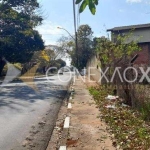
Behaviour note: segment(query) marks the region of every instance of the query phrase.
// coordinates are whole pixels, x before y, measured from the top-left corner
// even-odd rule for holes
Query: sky
[[[119,26],[133,25],[138,24],[150,23],[150,0],[99,0],[99,4],[97,7],[97,11],[95,15],[92,15],[87,7],[84,12],[80,14],[80,18],[79,25],[87,24],[91,27],[93,32],[95,33],[92,35],[97,37],[104,36],[108,36],[108,33],[105,31],[108,29]],[[67,36],[69,36],[68,33],[61,29],[56,28],[61,27],[66,29],[71,35],[74,35],[74,30],[73,11],[73,7],[72,0],[38,0],[41,6],[42,15],[44,19],[43,23],[42,25],[37,27],[37,29],[40,33],[41,34],[43,39],[44,39],[45,45],[54,44],[56,44],[58,40],[62,35]],[[78,9],[78,6],[76,6],[76,9]]]

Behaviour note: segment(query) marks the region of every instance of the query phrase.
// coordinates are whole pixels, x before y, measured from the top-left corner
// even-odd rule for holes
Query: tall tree
[[[115,85],[115,91],[117,91],[117,94],[125,99],[127,104],[132,105],[130,104],[135,105],[135,98],[131,99],[131,94],[133,98],[134,96],[133,88],[134,90],[134,85],[126,81],[124,77],[124,70],[128,68],[128,70],[126,74],[126,78],[129,80],[133,80],[133,79],[135,75],[132,70],[133,69],[129,69],[133,65],[131,61],[134,55],[135,57],[137,52],[137,51],[141,50],[138,45],[136,41],[127,42],[131,34],[129,32],[129,34],[124,36],[118,35],[116,39],[116,42],[114,43],[108,39],[104,37],[96,38],[94,38],[94,46],[96,50],[97,54],[101,64],[100,65],[101,69],[105,71],[106,71],[105,76],[112,82],[113,86]],[[119,68],[119,73],[114,74],[117,68],[118,66]],[[105,83],[106,85],[106,81],[103,77],[102,83]],[[109,67],[109,69],[107,71],[106,70],[106,67]]]
[[[34,28],[42,23],[42,18],[37,12],[40,6],[37,0],[16,0],[18,1],[10,0],[1,0],[0,3],[0,61],[3,61],[2,57],[5,57],[8,61],[13,62],[19,62],[23,63],[29,61],[33,54],[35,50],[36,51],[44,49],[44,44],[42,39],[38,32],[39,31],[34,30]],[[0,63],[0,74],[2,70],[5,63],[3,62],[4,63]]]
[[[82,68],[86,67],[87,62],[94,53],[92,45],[93,44],[92,41],[92,35],[93,33],[91,27],[88,25],[81,25],[78,29],[77,33],[78,45],[78,50],[76,53],[74,48],[74,51],[72,53],[72,64],[76,66],[77,62],[76,61],[76,55],[78,55],[78,65],[79,69],[84,69]]]
[[[63,57],[70,57],[70,54],[73,49],[73,48],[75,45],[73,37],[68,37],[62,36],[57,42],[58,47],[55,52],[55,54],[59,55],[57,57],[57,58],[60,57],[60,58]]]

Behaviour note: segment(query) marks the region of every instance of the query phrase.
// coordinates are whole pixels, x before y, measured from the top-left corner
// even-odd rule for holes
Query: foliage
[[[66,65],[66,64],[63,60],[59,59],[57,59],[57,55],[58,56],[56,52],[57,51],[55,48],[55,51],[50,49],[49,47],[48,49],[46,49],[42,51],[35,52],[31,60],[33,62],[39,63],[38,71],[39,70],[41,70],[40,72],[46,73],[42,70],[46,70],[45,69],[45,68],[54,67],[61,68],[61,67]]]
[[[50,61],[50,56],[47,55],[49,54],[45,53],[47,52],[43,50],[41,53],[41,57],[48,62]]]
[[[54,60],[55,60],[56,56],[55,52],[53,50],[49,49],[46,49],[44,50],[47,56],[48,58],[49,56],[49,61]]]
[[[61,59],[56,59],[58,60],[52,60],[50,63],[49,67],[57,67],[58,69],[63,67],[66,66],[66,62]]]
[[[57,45],[58,46],[56,50],[55,51],[56,56],[57,54],[57,58],[60,57],[60,58],[63,57],[67,56],[67,54],[70,55],[70,51],[71,53],[73,46],[74,48],[74,40],[73,40],[71,36],[71,38],[69,37],[62,36],[59,40],[58,38]]]
[[[66,62],[61,59],[58,59],[56,60],[57,62],[60,66],[57,68],[62,68],[62,67],[66,66]]]
[[[150,129],[149,122],[145,122],[142,118],[143,118],[143,115],[138,112],[139,111],[134,110],[127,106],[122,106],[122,104],[120,100],[116,101],[115,104],[115,109],[106,108],[105,106],[112,103],[105,99],[106,95],[111,93],[110,89],[108,89],[104,86],[100,86],[102,87],[93,87],[89,89],[90,93],[92,94],[94,99],[95,99],[96,103],[99,107],[101,114],[100,118],[106,122],[109,126],[109,131],[112,135],[113,141],[114,146],[119,147],[120,147],[125,150],[129,150],[131,149],[138,150],[140,149],[145,150],[149,148],[150,146]]]
[[[81,13],[84,11],[87,6],[88,6],[92,14],[95,15],[96,11],[96,5],[98,5],[99,0],[76,0],[76,4],[82,3],[81,4],[79,11]]]
[[[135,101],[133,95],[134,91],[130,84],[124,79],[123,74],[124,70],[128,67],[132,67],[131,60],[136,53],[137,51],[142,50],[138,47],[137,42],[138,41],[129,41],[131,34],[132,36],[132,31],[128,33],[130,34],[124,36],[118,35],[115,42],[113,42],[108,39],[104,37],[96,38],[94,38],[94,47],[96,52],[98,56],[97,58],[99,59],[101,64],[101,68],[103,71],[107,69],[105,68],[109,67],[109,69],[106,74],[107,78],[111,83],[115,84],[117,93],[120,96],[125,99],[126,103],[131,106],[135,107]],[[125,76],[130,80],[132,80],[134,76],[132,71],[130,69]],[[119,73],[114,74],[116,67],[120,67]],[[105,82],[105,85],[107,81],[103,78],[101,82],[103,85]],[[129,88],[129,89],[126,88],[127,84]],[[122,87],[121,89],[120,91],[120,87]]]
[[[40,50],[44,49],[44,44],[42,39],[38,32],[33,29],[38,25],[40,25],[42,21],[42,17],[36,12],[39,8],[39,3],[35,0],[16,0],[18,1],[10,0],[1,0],[0,3],[0,59],[1,61],[3,56],[4,57],[10,62],[17,62],[24,63],[30,60],[34,52]],[[4,65],[2,67],[0,63],[0,73]]]
[[[92,41],[92,35],[93,33],[91,27],[88,25],[81,25],[78,29],[77,35],[78,43],[78,48],[76,52],[75,47],[73,50],[71,54],[72,61],[72,65],[76,66],[79,68],[77,69],[82,69],[87,66],[86,65],[88,61],[94,53],[92,45],[93,44]],[[78,67],[77,64],[77,55],[78,57]]]
[[[94,38],[94,46],[97,53],[102,64],[103,65],[107,65],[107,64],[111,65],[112,64],[116,64],[118,60],[122,60],[125,57],[128,61],[131,57],[133,53],[134,54],[135,52],[140,50],[140,49],[135,41],[134,41],[127,43],[126,42],[130,35],[122,36],[118,35],[117,39],[115,43],[104,37],[96,38]]]
[[[58,41],[58,45],[57,43],[59,49],[57,51],[60,57],[61,56],[67,56],[71,57],[72,61],[72,65],[76,66],[79,69],[84,69],[82,68],[86,67],[87,62],[94,53],[94,51],[92,45],[93,45],[92,36],[93,33],[91,27],[88,25],[82,25],[78,28],[77,35],[77,48],[76,50],[75,41],[75,37],[74,39],[71,37],[66,37],[62,36]]]
[[[149,91],[150,87],[149,83],[148,85],[139,84],[136,84],[134,90],[132,91],[134,94],[135,108],[139,110],[141,112],[142,116],[143,119],[149,121],[150,121],[150,98]]]
[[[36,64],[40,64],[39,68],[40,67],[46,66],[50,64],[51,56],[51,54],[54,52],[51,50],[45,50],[41,51],[35,51],[30,61],[31,62],[35,62]]]

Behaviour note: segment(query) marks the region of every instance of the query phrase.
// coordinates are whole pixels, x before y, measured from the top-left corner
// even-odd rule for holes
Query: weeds
[[[145,102],[145,103],[141,105],[140,111],[142,115],[142,119],[149,121],[150,121],[150,103],[146,102],[148,103]]]
[[[101,119],[105,120],[105,121],[109,126],[110,127],[109,131],[113,134],[115,139],[117,140],[116,143],[118,145],[124,150],[140,150],[138,149],[144,150],[148,150],[150,147],[150,122],[145,122],[144,118],[146,120],[150,113],[150,104],[146,105],[143,105],[141,109],[141,113],[129,107],[123,107],[120,102],[119,100],[115,102],[116,108],[114,109],[109,109],[105,107],[108,103],[108,100],[104,100],[107,95],[112,93],[111,89],[107,89],[107,87],[102,86],[104,87],[92,87],[89,89],[90,93],[93,97],[101,112]]]

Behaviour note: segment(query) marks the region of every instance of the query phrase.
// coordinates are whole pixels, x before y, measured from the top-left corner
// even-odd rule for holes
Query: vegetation
[[[94,49],[95,49],[97,55],[97,59],[99,59],[100,63],[100,67],[103,71],[103,73],[106,69],[106,67],[108,70],[106,75],[108,80],[109,80],[109,84],[112,84],[116,86],[116,90],[118,95],[120,95],[126,100],[126,104],[131,105],[134,107],[135,105],[135,101],[133,96],[133,88],[131,84],[125,80],[124,79],[123,74],[124,70],[128,67],[132,67],[132,65],[131,60],[140,49],[137,44],[137,41],[128,41],[129,38],[132,34],[132,30],[128,35],[122,36],[118,35],[115,42],[113,42],[106,38],[105,37],[95,38],[93,40]],[[133,80],[134,76],[132,70],[128,70],[127,75],[128,80]],[[114,76],[114,74],[116,67],[120,67],[119,71],[120,73],[121,74],[117,73]],[[102,84],[107,84],[108,81],[104,78],[101,80]],[[107,67],[109,67],[109,70],[108,68]]]
[[[61,59],[58,58],[58,53],[56,52],[57,50],[54,51],[50,49],[46,49],[42,51],[35,51],[30,61],[30,62],[25,63],[22,68],[22,74],[23,74],[33,67],[34,65],[38,64],[38,67],[37,72],[41,74],[45,74],[47,69],[50,67],[57,67],[58,69],[65,66],[66,64],[66,62]]]
[[[92,35],[93,33],[91,27],[88,25],[80,25],[77,32],[77,47],[76,49],[75,43],[75,39],[72,38],[74,37],[62,37],[58,40],[58,44],[59,50],[58,49],[59,56],[63,56],[62,55],[67,57],[69,55],[71,57],[72,61],[72,65],[78,68],[79,70],[85,68],[88,61],[94,53],[95,52],[93,48],[93,42]],[[67,52],[67,56],[66,54]]]
[[[44,48],[44,44],[42,39],[38,32],[39,31],[34,30],[34,28],[42,23],[42,18],[40,14],[39,16],[38,9],[40,8],[39,3],[35,0],[16,0],[18,1],[10,0],[1,0],[0,3],[0,75],[5,63],[4,58],[5,58],[10,62],[17,62],[24,63],[30,60],[35,50],[36,51],[43,50]]]
[[[123,106],[121,100],[117,100],[114,102],[115,106],[115,108],[106,108],[107,105],[112,105],[114,104],[110,101],[105,99],[107,95],[112,93],[112,87],[108,88],[106,86],[103,86],[99,87],[93,87],[89,89],[89,90],[100,110],[101,114],[100,118],[106,122],[109,126],[109,131],[112,135],[113,139],[113,145],[124,150],[129,150],[133,149],[134,150],[138,150],[140,149],[145,150],[149,149],[150,145],[150,126],[149,122],[145,122],[144,118],[144,114],[132,109],[128,106]]]
[[[72,65],[77,66],[79,70],[84,68],[84,66],[85,68],[88,61],[94,53],[94,51],[92,45],[93,44],[92,39],[92,35],[93,33],[91,27],[88,25],[82,25],[80,26],[79,27],[77,33],[77,38],[78,40],[77,47],[78,45],[77,49],[76,49],[74,41],[70,40],[71,41],[67,41],[66,46],[67,44],[67,48],[66,48],[68,53],[71,57],[72,61]],[[78,56],[78,61],[77,59]]]
[[[126,61],[130,61],[132,57],[133,54],[136,54],[134,53],[140,50],[140,48],[138,46],[136,41],[126,42],[130,35],[131,34],[124,36],[122,36],[118,35],[118,36],[115,43],[111,41],[107,38],[105,37],[95,38],[93,39],[94,43],[94,47],[98,56],[99,59],[102,65],[102,67],[107,65],[108,66],[112,66],[113,64],[114,68],[117,63],[119,59],[119,61],[126,59]]]
[[[65,54],[70,54],[70,53],[75,45],[73,37],[68,37],[62,36],[61,38],[60,36],[60,40],[59,38],[57,42],[57,47],[55,51],[56,57],[56,58],[60,57],[64,56],[63,57],[68,55]]]
[[[88,6],[92,14],[95,15],[96,11],[96,5],[98,5],[99,0],[76,0],[76,4],[80,4],[81,2],[81,5],[79,11],[81,14],[87,6]]]

